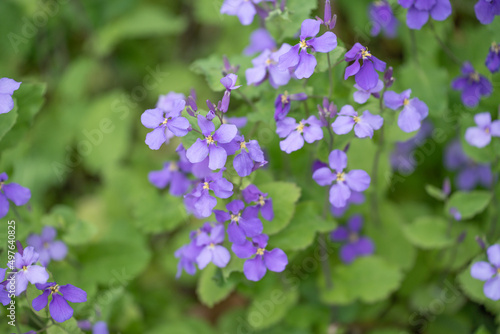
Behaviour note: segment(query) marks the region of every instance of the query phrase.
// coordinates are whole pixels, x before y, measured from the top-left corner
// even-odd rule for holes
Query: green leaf
[[[261,294],[254,299],[248,309],[247,322],[255,329],[262,329],[267,328],[279,322],[287,315],[289,310],[298,302],[299,296],[298,289],[284,290],[281,288],[276,288],[267,293]]]
[[[64,334],[71,333],[78,334],[83,333],[78,326],[77,321],[74,317],[73,317],[68,320],[62,323],[56,323],[48,328],[47,330],[47,334]]]
[[[0,114],[0,140],[10,131],[15,124],[17,120],[18,115],[17,112],[17,105],[15,105],[14,109],[9,112],[5,114]]]
[[[313,244],[317,232],[325,232],[333,230],[337,224],[331,219],[326,220],[321,216],[322,208],[317,202],[309,201],[297,204],[296,208],[296,212],[289,225],[271,239],[272,246],[283,249],[285,251],[302,250]]]
[[[453,240],[447,232],[448,230],[448,223],[444,218],[429,216],[427,217],[420,217],[410,224],[404,227],[404,233],[408,240],[416,246],[425,249],[437,249],[444,248],[452,244]]]
[[[272,199],[273,203],[274,219],[269,222],[264,221],[264,233],[271,235],[278,233],[286,227],[290,222],[293,216],[295,209],[295,204],[298,200],[302,191],[295,183],[280,182],[273,182],[259,186],[257,187],[264,193],[268,193],[268,197]]]
[[[234,289],[235,283],[229,280],[223,280],[222,274],[216,266],[210,263],[205,269],[201,271],[200,279],[199,279],[196,291],[199,298],[202,303],[208,307],[212,307],[227,297]]]
[[[490,334],[490,333],[486,328],[485,326],[481,326],[481,327],[477,329],[474,333],[475,334]]]
[[[466,192],[458,191],[453,193],[445,208],[446,213],[449,214],[451,208],[456,208],[461,215],[462,219],[467,219],[471,218],[485,210],[491,200],[492,196],[490,192],[486,191],[476,191]]]
[[[360,300],[367,303],[372,303],[386,299],[393,292],[400,286],[403,276],[401,271],[394,265],[390,264],[378,256],[357,258],[351,265],[339,265],[334,268],[332,275],[335,279],[333,288],[329,290],[324,289],[320,296],[323,301],[330,304],[338,304],[345,305]]]
[[[306,19],[310,18],[310,14],[312,10],[316,9],[318,3],[314,1],[292,0],[288,0],[284,11],[283,12],[278,8],[270,12],[268,17],[266,19],[266,27],[274,38],[279,42],[283,41],[286,38],[294,37],[300,29],[301,23]]]
[[[438,200],[443,201],[446,199],[446,195],[443,193],[442,189],[439,188],[429,184],[428,183],[425,187],[426,192],[432,197]]]
[[[182,32],[187,27],[187,23],[184,17],[174,15],[165,11],[164,7],[147,6],[143,5],[116,20],[111,22],[103,28],[97,32],[96,38],[93,42],[93,46],[96,53],[101,56],[105,56],[112,52],[115,46],[122,41],[126,39],[140,38],[156,36],[160,36],[168,34],[176,34]]]

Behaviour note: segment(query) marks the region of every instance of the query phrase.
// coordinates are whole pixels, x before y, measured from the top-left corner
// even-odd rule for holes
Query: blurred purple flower
[[[34,247],[35,251],[39,254],[39,261],[41,265],[45,267],[49,264],[51,260],[60,261],[66,257],[68,249],[64,242],[59,240],[54,240],[57,234],[56,229],[50,226],[45,226],[42,230],[41,235],[31,234],[27,239],[27,244]]]
[[[476,72],[470,62],[465,62],[462,67],[461,71],[462,75],[455,79],[452,83],[452,89],[462,91],[461,99],[465,106],[469,107],[473,107],[477,106],[479,102],[481,97],[486,97],[490,95],[493,90],[491,82],[485,77]]]
[[[1,173],[0,176],[0,219],[6,216],[9,210],[9,200],[13,202],[17,206],[25,205],[31,197],[31,193],[29,189],[21,186],[16,183],[11,183],[7,184],[5,183],[8,179],[8,175],[5,173]]]
[[[373,115],[368,110],[364,111],[362,116],[358,116],[358,114],[351,105],[345,105],[341,109],[332,125],[332,129],[336,134],[340,135],[349,133],[354,128],[355,135],[359,138],[373,137],[374,130],[377,130],[381,128],[384,120],[380,115]]]
[[[270,50],[265,50],[256,58],[252,60],[253,67],[246,70],[245,72],[248,85],[259,85],[268,78],[271,86],[275,89],[288,83],[291,77],[290,73],[288,69],[284,70],[279,69],[278,66],[279,57],[289,51],[291,47],[289,44],[284,43],[278,51],[273,52]]]
[[[380,80],[378,80],[378,84],[373,88],[368,90],[365,90],[362,88],[357,84],[353,85],[357,90],[353,95],[354,101],[360,104],[363,104],[367,102],[370,96],[372,96],[372,95],[377,98],[380,98],[379,92],[384,88],[384,83]]]
[[[373,36],[377,36],[382,30],[386,36],[393,39],[396,35],[399,23],[393,13],[392,9],[390,5],[386,0],[373,2],[369,7],[369,14],[370,20],[372,24],[372,29],[370,33]]]
[[[394,150],[391,154],[390,160],[392,168],[402,174],[407,175],[411,174],[415,169],[417,165],[417,161],[415,160],[414,153],[415,149],[421,146],[432,133],[433,129],[432,123],[428,121],[424,120],[415,136],[406,141],[402,142],[396,142]]]
[[[256,5],[263,1],[271,1],[269,0],[224,0],[221,8],[220,13],[238,17],[242,25],[250,25],[253,21],[254,17],[257,12]]]
[[[211,232],[201,232],[199,236],[196,239],[196,245],[199,247],[203,247],[196,259],[196,261],[200,270],[204,268],[212,261],[216,266],[221,268],[226,266],[230,259],[230,254],[228,250],[224,247],[220,245],[224,240],[225,235],[224,224],[218,224],[212,227]]]
[[[302,148],[304,144],[304,140],[308,143],[312,143],[323,138],[323,133],[321,121],[319,121],[315,116],[311,116],[306,120],[302,120],[298,123],[292,117],[287,117],[277,122],[277,128],[276,132],[280,138],[286,138],[280,142],[280,146],[281,150],[289,154]]]
[[[500,137],[500,120],[491,121],[491,114],[488,112],[482,112],[484,113],[479,113],[474,116],[474,119],[477,126],[475,127],[469,127],[466,131],[465,135],[465,139],[470,145],[481,148],[487,146],[491,141],[492,137]]]
[[[337,114],[337,106],[335,105],[333,101],[329,102],[328,98],[324,97],[322,105],[317,105],[320,120],[322,124],[322,126],[327,127],[330,123],[330,119],[336,116]]]
[[[245,55],[250,56],[256,53],[265,51],[266,50],[276,50],[276,43],[273,38],[268,31],[264,28],[257,28],[250,36],[250,44],[245,48],[244,53]]]
[[[495,73],[499,71],[500,67],[500,44],[493,42],[491,47],[490,47],[488,55],[485,62],[486,67],[490,70],[491,73]]]
[[[471,270],[471,276],[476,279],[483,281],[486,281],[483,288],[483,291],[486,297],[490,299],[495,301],[500,300],[500,245],[496,244],[491,246],[487,249],[488,262],[484,261],[477,262],[472,265]]]
[[[360,237],[359,233],[363,225],[363,219],[361,215],[356,215],[351,217],[347,223],[347,226],[340,226],[331,233],[331,240],[338,242],[345,242],[340,251],[340,258],[345,264],[349,264],[359,257],[373,255],[375,247],[371,239],[367,237]]]
[[[403,108],[398,118],[398,126],[405,132],[409,133],[420,129],[422,121],[428,116],[429,110],[425,103],[417,98],[410,99],[411,89],[408,89],[399,94],[392,91],[385,92],[384,97],[384,103],[386,107],[393,110],[396,110],[403,106]]]
[[[443,21],[451,15],[452,9],[451,5],[449,0],[398,0],[398,2],[403,8],[408,8],[407,17],[407,24],[409,28],[414,29],[420,30],[427,22],[430,16],[435,20],[439,21]]]
[[[20,87],[21,83],[9,78],[0,78],[0,114],[9,113],[14,107],[14,101],[12,97],[13,93]]]
[[[291,101],[295,101],[306,100],[308,96],[304,93],[291,94],[290,96],[286,90],[283,94],[278,95],[275,101],[275,111],[274,118],[276,122],[286,117],[290,110],[291,104],[290,106]]]
[[[477,19],[483,24],[490,24],[494,19],[496,15],[500,15],[500,0],[478,0],[474,7]]]
[[[181,196],[185,194],[191,185],[191,181],[187,177],[189,173],[191,173],[193,166],[187,159],[185,150],[182,144],[180,144],[176,151],[181,159],[177,162],[173,161],[165,162],[163,169],[158,171],[151,171],[148,175],[149,180],[156,188],[162,189],[169,185],[170,185],[169,191],[172,196]]]

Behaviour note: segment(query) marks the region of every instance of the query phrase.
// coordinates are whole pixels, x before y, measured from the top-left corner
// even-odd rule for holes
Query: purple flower
[[[351,204],[354,204],[359,205],[364,203],[365,201],[365,197],[363,193],[361,192],[351,191],[351,195],[350,196],[347,200],[347,202],[345,206],[339,208],[332,205],[331,204],[330,210],[333,216],[338,217],[342,217],[344,214],[348,209]]]
[[[183,270],[190,275],[194,275],[196,271],[196,265],[195,267],[196,259],[203,248],[203,247],[196,245],[196,240],[194,237],[189,244],[183,246],[177,250],[176,249],[175,256],[177,258],[179,258],[178,267],[176,275],[177,280],[181,275]]]
[[[92,329],[92,334],[109,334],[107,323],[103,321],[99,321],[95,323]]]
[[[428,115],[429,110],[426,104],[417,98],[410,99],[411,89],[408,89],[399,94],[392,91],[385,92],[384,97],[384,105],[390,109],[396,110],[403,106],[403,109],[399,115],[398,120],[398,126],[405,132],[409,133],[420,129],[421,123]]]
[[[451,15],[452,9],[451,5],[449,0],[398,0],[398,2],[403,8],[408,8],[407,17],[407,24],[409,28],[414,29],[420,30],[424,24],[429,20],[429,15],[435,20],[440,21],[444,20]]]
[[[9,200],[13,202],[17,206],[25,205],[31,197],[31,193],[29,189],[21,186],[16,183],[4,184],[8,179],[7,173],[1,173],[0,176],[0,219],[6,216],[9,210]]]
[[[394,38],[397,32],[398,22],[394,15],[390,5],[386,0],[373,2],[369,7],[369,15],[372,25],[371,36],[377,36],[382,30],[386,36],[390,38]]]
[[[279,57],[289,51],[291,47],[289,44],[284,43],[278,51],[273,52],[270,50],[265,50],[256,58],[252,60],[253,68],[247,69],[245,73],[248,85],[259,85],[268,78],[270,85],[274,88],[285,85],[288,83],[291,77],[289,70],[282,70],[278,68]]]
[[[254,169],[255,164],[268,163],[265,161],[264,154],[259,144],[256,140],[245,141],[243,136],[237,136],[239,140],[237,141],[238,147],[241,150],[239,154],[235,156],[233,161],[233,165],[237,173],[240,177],[244,177],[250,175]]]
[[[384,83],[380,80],[379,79],[377,84],[374,88],[367,90],[366,90],[362,88],[357,84],[353,85],[355,86],[353,87],[357,89],[357,91],[353,93],[354,101],[360,104],[364,104],[368,101],[369,97],[373,95],[374,97],[378,98],[381,96],[378,94],[384,87]]]
[[[0,281],[2,281],[0,284],[0,303],[5,306],[9,304],[11,301],[10,293],[7,291],[6,287],[9,281],[8,280],[4,280],[7,270],[6,268],[0,268]]]
[[[275,113],[274,118],[276,122],[286,117],[291,107],[290,102],[293,101],[306,100],[308,96],[304,93],[291,94],[290,96],[286,90],[283,94],[279,94],[275,101]]]
[[[9,113],[14,107],[14,101],[12,97],[13,93],[20,87],[21,82],[16,82],[15,80],[4,77],[0,79],[0,114]]]
[[[289,154],[302,148],[304,144],[304,140],[308,143],[312,143],[323,138],[323,133],[321,121],[319,121],[315,116],[311,116],[306,120],[302,120],[298,123],[292,117],[287,117],[277,122],[277,128],[276,132],[280,138],[286,138],[280,142],[280,146],[281,150]]]
[[[236,83],[238,76],[235,74],[231,73],[229,74],[228,74],[220,80],[220,83],[225,87],[227,91],[232,91],[242,86],[240,85],[236,85]]]
[[[220,198],[228,198],[233,195],[233,184],[221,176],[224,170],[223,168],[219,172],[213,173],[205,178],[203,182],[201,182],[188,194],[184,198],[184,203],[188,212],[193,214],[198,218],[205,218],[210,216],[217,202],[216,198],[211,196],[209,192],[211,190],[213,191],[214,195]]]
[[[244,53],[245,55],[249,56],[259,52],[262,52],[268,49],[273,51],[276,47],[276,43],[273,38],[268,31],[264,28],[259,28],[253,32],[250,36],[250,45],[245,48]]]
[[[168,143],[170,137],[167,135],[167,131],[171,131],[172,135],[181,137],[186,135],[189,131],[190,125],[188,120],[180,115],[185,106],[185,100],[176,100],[172,102],[171,109],[167,111],[161,108],[149,109],[144,112],[141,116],[141,122],[146,128],[155,129],[147,134],[145,142],[152,150],[158,150],[163,143]]]
[[[496,137],[500,137],[500,120],[496,120],[492,122],[491,118],[491,114],[488,112],[482,112],[484,113],[479,113],[474,116],[474,120],[477,126],[475,127],[469,127],[466,131],[465,135],[465,139],[470,145],[481,148],[484,147],[490,143],[492,136]]]
[[[242,25],[250,25],[253,21],[254,17],[257,12],[256,5],[262,1],[262,0],[224,0],[221,8],[220,13],[238,17]],[[269,1],[269,0],[263,0],[265,1]]]
[[[383,124],[383,118],[379,115],[373,115],[368,110],[364,111],[362,116],[359,116],[352,106],[348,105],[342,107],[335,120],[332,125],[332,128],[335,133],[339,135],[349,133],[354,128],[355,135],[359,138],[373,137],[374,130],[377,130],[381,128]]]
[[[70,319],[73,315],[73,309],[69,306],[68,302],[79,303],[87,301],[87,295],[85,291],[70,284],[60,286],[54,282],[51,282],[43,284],[36,284],[37,289],[42,290],[43,294],[33,299],[32,304],[33,308],[37,311],[40,311],[47,306],[49,296],[53,296],[49,306],[49,310],[53,319],[58,322],[63,322]]]
[[[335,49],[337,45],[337,37],[333,32],[329,31],[325,32],[321,37],[314,37],[319,33],[321,24],[319,21],[311,19],[307,19],[302,22],[300,37],[300,42],[294,46],[286,53],[280,57],[278,67],[283,70],[293,69],[295,76],[299,79],[308,78],[312,75],[317,64],[315,56],[307,52],[308,48],[314,51],[314,52],[327,53]],[[305,38],[311,38],[308,40]]]
[[[157,103],[155,107],[164,110],[165,112],[169,112],[173,110],[175,107],[177,103],[176,101],[181,100],[186,100],[185,95],[181,93],[177,93],[172,91],[167,94],[159,96]]]
[[[481,97],[484,96],[489,96],[493,90],[492,85],[487,78],[479,74],[473,67],[470,62],[465,62],[462,67],[461,71],[462,75],[455,79],[452,83],[452,89],[462,91],[462,101],[466,107],[473,107],[477,106]]]
[[[384,72],[386,67],[386,63],[381,61],[370,53],[367,48],[366,48],[359,43],[356,43],[344,56],[346,62],[354,62],[346,68],[344,78],[346,80],[351,76],[355,75],[355,81],[361,89],[370,90],[376,87],[379,81],[379,76],[377,71]],[[361,66],[359,62],[360,58],[363,61]]]
[[[486,67],[490,70],[491,73],[495,73],[499,71],[500,67],[500,44],[493,42],[485,62]]]
[[[238,129],[246,126],[248,121],[247,118],[248,117],[224,117],[223,119],[223,123],[227,124],[231,124],[235,125]]]
[[[396,142],[395,146],[390,158],[392,168],[402,174],[407,175],[411,174],[415,169],[417,165],[417,161],[415,160],[414,153],[415,149],[421,146],[432,133],[433,129],[432,123],[424,120],[422,123],[420,128],[416,135],[408,140],[403,142]]]
[[[451,171],[458,171],[456,178],[457,187],[461,190],[469,191],[474,189],[477,185],[481,185],[486,188],[490,188],[493,180],[492,172],[490,166],[485,164],[478,164],[468,157],[464,152],[460,140],[454,140],[445,148],[444,164],[447,169]]]
[[[272,221],[274,217],[273,203],[271,198],[267,198],[268,194],[267,193],[263,193],[259,190],[257,186],[251,184],[245,188],[242,192],[243,197],[246,203],[256,202],[255,207],[259,208],[263,218],[269,221]]]
[[[267,270],[275,272],[282,272],[286,267],[288,263],[287,255],[280,249],[276,248],[270,251],[266,250],[269,236],[262,234],[261,235],[254,237],[251,243],[248,239],[242,244],[233,244],[232,247],[233,252],[240,258],[248,258],[254,255],[256,256],[245,261],[243,269],[245,275],[248,280],[254,281],[258,281],[263,278]]]
[[[355,215],[349,219],[347,226],[340,226],[331,233],[332,240],[338,242],[347,242],[341,247],[340,256],[343,263],[349,264],[359,257],[372,255],[375,247],[371,239],[367,237],[360,237],[359,234],[363,224],[363,218],[359,215]]]
[[[18,296],[25,291],[29,282],[33,284],[47,282],[49,275],[44,267],[32,265],[38,261],[39,255],[32,246],[28,246],[21,252],[16,253],[14,265],[18,270],[15,274],[15,280],[10,280],[7,286],[7,290],[14,290],[10,288],[12,284],[15,284],[15,295]]]
[[[500,0],[479,0],[474,7],[476,15],[481,24],[489,24],[492,22],[496,15],[500,15]]]
[[[230,221],[227,227],[228,239],[230,242],[240,244],[244,243],[247,237],[254,237],[262,233],[263,229],[262,223],[258,217],[259,208],[255,207],[246,207],[242,200],[235,200],[225,205],[229,213],[221,210],[214,210],[217,222],[222,223]]]
[[[337,106],[332,102],[328,102],[328,98],[324,97],[322,105],[317,105],[320,120],[323,126],[329,126],[329,122],[331,118],[335,117],[337,114]]]
[[[186,155],[187,159],[192,163],[197,163],[203,161],[208,155],[209,159],[209,168],[213,170],[223,168],[227,159],[227,154],[225,150],[217,144],[222,143],[228,143],[237,135],[237,129],[235,125],[227,124],[222,124],[215,132],[215,127],[214,123],[201,115],[198,115],[198,124],[205,139],[198,138],[194,144],[187,150]]]
[[[51,260],[60,261],[66,257],[67,253],[67,247],[64,242],[58,240],[54,240],[57,234],[56,229],[50,226],[45,226],[42,230],[41,235],[31,234],[27,239],[27,244],[34,247],[35,251],[39,254],[39,259],[38,259],[42,266],[46,267],[50,262]]]
[[[225,233],[223,224],[217,224],[212,228],[210,232],[201,232],[199,236],[196,239],[196,245],[199,247],[203,247],[196,259],[198,266],[200,270],[204,268],[212,261],[216,266],[221,268],[226,266],[230,259],[230,254],[228,250],[224,247],[220,245],[224,240]]]
[[[484,293],[486,297],[490,299],[495,301],[500,300],[500,245],[496,244],[491,246],[487,250],[488,262],[484,261],[477,262],[472,265],[471,270],[471,276],[476,279],[486,282],[483,288]]]
[[[333,150],[329,156],[329,164],[330,168],[325,167],[317,169],[312,176],[315,181],[321,186],[327,186],[333,183],[330,189],[329,200],[333,206],[338,208],[346,206],[347,202],[351,195],[352,191],[360,192],[364,191],[369,187],[371,179],[369,175],[364,170],[351,170],[349,173],[343,172],[347,165],[347,157],[346,153],[340,150]],[[336,170],[334,174],[330,169]]]
[[[332,16],[330,0],[325,0],[324,15],[324,19],[318,18],[320,17],[316,17],[316,21],[317,20],[322,24],[329,30],[331,30],[335,27],[336,23],[336,15]]]
[[[158,171],[153,171],[148,174],[149,181],[157,188],[162,189],[169,185],[170,185],[170,193],[174,196],[181,196],[185,194],[191,185],[191,181],[188,179],[187,175],[192,172],[193,165],[186,159],[186,151],[181,143],[176,150],[180,158],[179,162],[175,162],[173,161],[165,163],[163,169]]]

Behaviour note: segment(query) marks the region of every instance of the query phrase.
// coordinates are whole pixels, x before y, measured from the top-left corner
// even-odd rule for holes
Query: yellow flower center
[[[476,72],[474,72],[470,74],[470,77],[473,81],[478,82],[480,81],[480,78],[478,73]]]
[[[162,121],[161,125],[166,125],[168,123],[168,119],[166,117],[163,122]]]
[[[297,131],[301,133],[303,132],[305,125],[301,122],[299,122],[299,124],[296,128]]]
[[[357,234],[355,233],[350,233],[348,238],[350,243],[356,242],[359,238]]]
[[[367,58],[372,56],[370,52],[369,53],[368,48],[365,49],[361,51],[363,52],[361,53],[363,60]]]
[[[498,54],[500,51],[500,44],[495,43],[497,42],[492,42],[491,50],[496,53]]]
[[[485,131],[488,135],[490,133],[490,129],[488,126],[486,129],[485,127]]]
[[[269,66],[269,65],[273,64],[273,62],[271,58],[268,58],[265,62],[265,64]]]
[[[264,197],[261,195],[259,195],[258,203],[260,206],[264,206],[265,202]]]
[[[244,141],[240,143],[240,149],[246,149],[246,144]]]
[[[204,184],[203,189],[208,190],[210,189],[209,183],[208,182],[204,182]]]
[[[238,222],[239,222],[239,220],[241,216],[241,214],[235,215],[231,214],[231,221]]]
[[[403,102],[404,107],[405,106],[409,104],[409,101],[406,97]]]
[[[263,255],[265,250],[264,248],[258,248],[256,252],[257,255]]]
[[[215,142],[212,136],[210,135],[206,137],[207,143],[207,144],[211,144],[215,143]]]
[[[304,39],[300,41],[300,48],[305,49],[307,48],[307,44],[305,40],[306,39]]]
[[[209,246],[209,248],[214,248],[215,246],[215,244],[214,243],[210,243]]]
[[[281,100],[282,104],[284,104],[288,103],[288,93],[286,90],[282,96],[281,95]]]
[[[171,162],[169,166],[169,170],[172,171],[176,171],[180,168],[178,168],[178,164],[175,162]]]
[[[355,123],[359,123],[360,119],[358,116],[354,116],[353,119]]]
[[[345,177],[345,173],[343,172],[339,173],[341,172],[337,173],[336,178],[337,181],[343,181],[345,180],[344,175]]]
[[[23,271],[27,271],[28,267],[27,269],[27,266],[23,266],[22,269]]]
[[[50,287],[51,293],[52,294],[59,292],[59,285],[55,284],[57,285]]]

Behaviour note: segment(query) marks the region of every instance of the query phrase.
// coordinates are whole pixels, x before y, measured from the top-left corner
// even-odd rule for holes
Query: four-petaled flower
[[[321,127],[322,125],[321,121],[314,116],[310,116],[307,120],[302,120],[298,123],[292,117],[287,117],[277,122],[277,128],[276,132],[280,138],[286,138],[280,142],[280,147],[283,152],[290,153],[296,151],[303,147],[304,143],[304,139],[308,143],[312,143],[323,138],[323,131]]]
[[[225,232],[223,224],[218,224],[213,226],[210,232],[202,231],[196,239],[196,245],[199,247],[203,247],[196,259],[198,266],[200,270],[204,268],[212,261],[216,266],[221,268],[226,266],[230,259],[230,254],[228,250],[224,247],[220,245],[224,240]]]
[[[9,200],[13,202],[17,206],[25,205],[31,197],[31,193],[29,189],[21,186],[17,183],[13,183],[5,184],[8,179],[7,173],[0,173],[0,218],[5,217],[9,210]]]
[[[487,250],[487,256],[489,262],[483,261],[477,262],[472,265],[471,270],[471,276],[476,279],[483,281],[486,281],[483,288],[483,291],[486,297],[490,299],[495,301],[500,300],[500,245],[496,244],[491,246]]]
[[[346,80],[351,76],[355,75],[355,81],[362,90],[371,90],[377,86],[379,79],[377,71],[384,72],[387,64],[374,56],[366,48],[359,43],[356,43],[350,50],[346,52],[344,58],[346,62],[354,62],[346,68],[344,78]],[[358,62],[362,59],[362,65]]]
[[[48,282],[50,283],[36,284],[36,288],[43,291],[43,294],[33,299],[32,304],[33,308],[37,311],[40,311],[47,306],[49,296],[53,296],[49,306],[49,310],[53,319],[58,322],[63,322],[70,319],[73,315],[73,309],[69,306],[68,302],[79,303],[87,301],[87,295],[85,291],[70,284],[60,286],[54,282]]]
[[[185,109],[185,100],[176,100],[172,102],[170,110],[165,110],[158,107],[154,109],[147,109],[141,116],[141,122],[146,128],[155,129],[146,135],[146,143],[152,150],[158,150],[163,143],[168,143],[170,136],[166,133],[170,130],[172,134],[179,137],[185,136],[189,132],[190,126],[189,121],[185,118],[181,116],[181,112]]]
[[[272,221],[274,217],[273,205],[272,198],[267,198],[268,194],[267,193],[263,193],[259,190],[257,186],[251,184],[244,189],[243,189],[242,194],[246,203],[256,202],[255,207],[259,208],[263,218],[269,221]]]
[[[347,173],[343,171],[347,166],[347,157],[346,153],[340,150],[334,150],[329,155],[329,164],[330,168],[326,167],[318,168],[313,174],[313,179],[321,186],[327,186],[335,182],[330,188],[329,197],[330,203],[337,208],[346,206],[347,202],[351,195],[352,191],[362,192],[368,188],[371,180],[369,175],[364,170],[352,170]],[[330,169],[336,170],[334,174]]]
[[[392,91],[385,92],[384,97],[384,105],[390,109],[396,110],[403,106],[403,108],[398,118],[398,126],[405,132],[409,133],[420,129],[421,123],[428,115],[429,109],[425,103],[417,98],[410,99],[411,89],[408,89],[399,94]]]
[[[496,137],[500,137],[500,120],[491,121],[491,114],[488,112],[482,112],[484,113],[479,113],[474,116],[474,120],[477,126],[473,127],[469,127],[466,131],[465,135],[465,139],[470,145],[481,148],[484,147],[490,143],[492,136]]]
[[[33,284],[40,283],[46,283],[49,277],[49,275],[44,267],[33,264],[38,261],[39,255],[32,246],[29,246],[20,252],[15,253],[15,260],[14,265],[18,270],[15,274],[15,280],[10,280],[7,286],[7,290],[13,290],[10,285],[15,284],[15,295],[18,296],[27,289],[28,283],[29,282]]]
[[[316,52],[327,53],[335,49],[337,45],[337,37],[333,32],[329,31],[325,32],[322,36],[316,37],[320,30],[321,22],[311,19],[307,19],[302,22],[300,37],[300,42],[294,46],[286,53],[280,57],[278,67],[283,70],[293,69],[295,75],[298,79],[309,78],[313,73],[316,67],[317,63],[315,56],[307,52],[308,48]]]
[[[367,237],[360,237],[359,234],[363,224],[363,218],[359,215],[355,215],[349,219],[347,226],[340,226],[331,233],[331,240],[338,242],[347,242],[341,247],[340,256],[342,262],[349,264],[359,257],[372,255],[375,247],[371,239]]]
[[[56,229],[51,226],[45,226],[42,230],[41,235],[31,234],[27,239],[27,244],[34,247],[36,252],[39,254],[39,261],[41,265],[45,267],[49,264],[51,260],[62,261],[66,256],[68,250],[66,244],[62,241],[58,240],[54,240],[57,234]]]
[[[418,30],[422,28],[429,19],[429,15],[435,20],[440,21],[444,20],[451,15],[452,9],[451,5],[449,0],[398,0],[398,2],[403,8],[408,8],[407,17],[407,24],[409,28]]]
[[[198,115],[198,124],[204,137],[204,139],[197,138],[196,142],[187,150],[186,155],[187,159],[192,163],[197,163],[203,161],[208,155],[209,159],[209,169],[216,170],[224,167],[227,159],[227,154],[224,148],[218,145],[220,143],[229,143],[236,135],[238,130],[236,126],[231,124],[221,124],[219,128],[215,131],[215,124],[202,115]]]
[[[240,153],[235,156],[233,162],[233,166],[240,177],[244,177],[251,174],[255,168],[256,164],[260,165],[261,164],[265,165],[267,162],[264,157],[264,154],[259,144],[256,140],[251,140],[246,142],[243,136],[236,136],[236,151],[240,150]]]
[[[373,115],[368,110],[364,111],[362,116],[359,116],[352,106],[348,105],[342,107],[335,120],[332,124],[332,128],[335,133],[339,135],[349,133],[354,128],[355,135],[359,138],[373,137],[374,130],[377,130],[381,128],[384,120],[380,115]]]
[[[252,60],[253,68],[247,69],[245,73],[248,85],[259,85],[268,78],[271,86],[275,89],[288,83],[291,77],[288,69],[282,70],[278,68],[279,57],[289,51],[291,47],[289,44],[284,43],[279,50],[273,52],[270,50],[264,50],[259,56]]]
[[[220,13],[238,17],[242,25],[250,25],[253,21],[254,17],[257,12],[256,8],[257,4],[263,1],[271,1],[269,0],[225,0],[221,8]]]
[[[0,78],[0,114],[9,113],[14,107],[14,101],[12,97],[13,93],[20,87],[21,82],[16,82],[15,80],[8,78]]]
[[[479,101],[482,96],[489,96],[493,90],[491,82],[485,77],[477,73],[470,62],[465,62],[462,67],[461,71],[462,75],[455,79],[452,83],[452,88],[456,90],[462,91],[461,99],[465,106],[470,107],[474,107],[478,105]]]
[[[245,208],[245,204],[240,200],[234,200],[226,205],[226,209],[230,212],[219,210],[214,210],[217,222],[222,223],[230,221],[227,227],[228,241],[239,244],[244,243],[247,237],[254,237],[262,233],[263,229],[262,223],[258,217],[259,208],[250,206]]]
[[[186,152],[182,144],[176,150],[180,158],[179,162],[171,161],[165,163],[163,169],[158,171],[151,171],[148,175],[149,181],[156,187],[162,189],[169,185],[170,185],[169,192],[174,196],[180,196],[184,195],[191,185],[191,181],[188,179],[187,175],[192,172],[193,165],[186,159]]]
[[[286,267],[288,263],[287,255],[280,249],[276,248],[270,251],[266,250],[268,239],[268,235],[262,234],[253,238],[252,241],[247,240],[242,244],[233,244],[232,247],[233,252],[240,258],[248,258],[254,255],[256,256],[245,261],[243,269],[245,275],[248,280],[254,281],[258,281],[263,278],[267,270],[275,272],[282,272]]]

